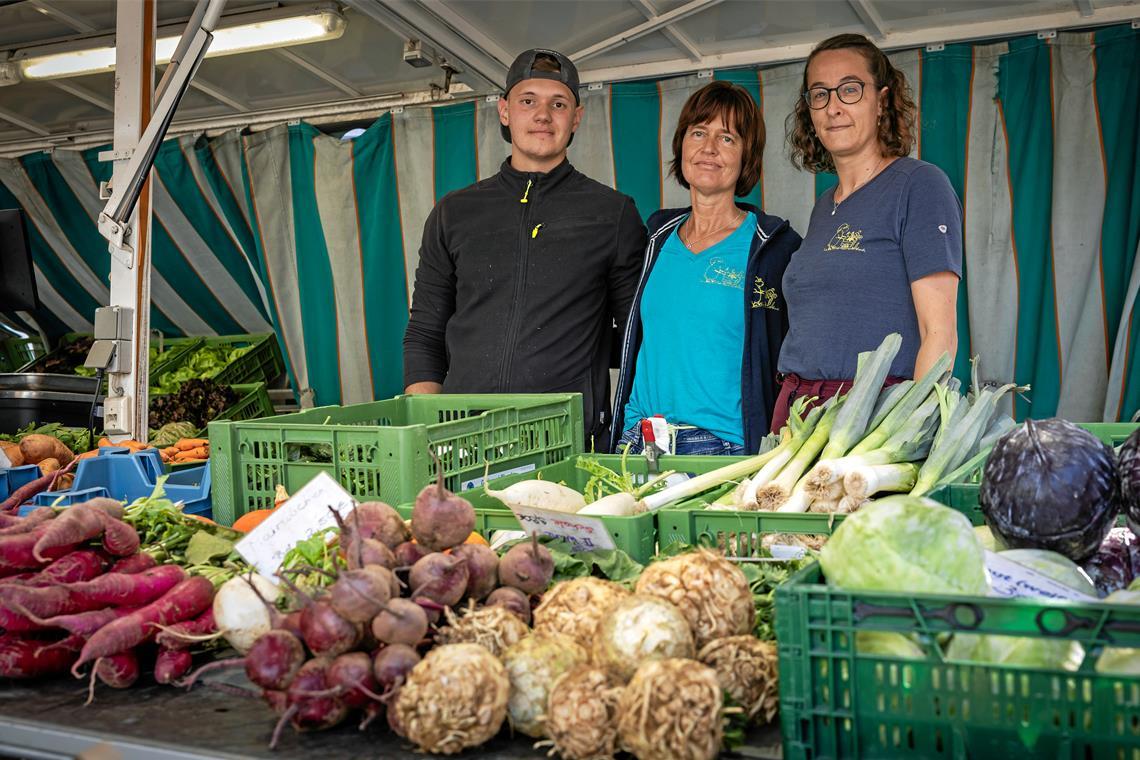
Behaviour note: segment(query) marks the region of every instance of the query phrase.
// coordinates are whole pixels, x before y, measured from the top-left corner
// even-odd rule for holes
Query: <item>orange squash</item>
[[[273,513],[274,509],[262,509],[249,512],[238,518],[234,523],[232,528],[240,532],[247,533],[251,531],[259,525]]]

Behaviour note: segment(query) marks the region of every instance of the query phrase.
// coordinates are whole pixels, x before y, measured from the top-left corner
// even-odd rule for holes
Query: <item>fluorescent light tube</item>
[[[339,38],[344,33],[345,19],[333,10],[310,10],[305,15],[251,19],[253,15],[235,17],[232,26],[221,26],[215,29],[206,57],[219,56],[275,48]],[[107,43],[91,47],[51,52],[45,47],[43,54],[36,54],[35,49],[29,47],[26,57],[20,55],[17,64],[23,79],[34,80],[50,79],[113,71],[115,66],[115,48]],[[181,36],[178,32],[159,37],[156,43],[156,64],[168,64]]]

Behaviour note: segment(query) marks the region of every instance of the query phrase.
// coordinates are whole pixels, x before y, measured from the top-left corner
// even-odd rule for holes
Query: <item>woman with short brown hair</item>
[[[825,399],[850,386],[855,374],[858,353],[874,350],[888,333],[900,332],[903,343],[890,369],[888,383],[924,375],[945,352],[953,357],[956,350],[956,295],[962,268],[962,209],[945,173],[931,164],[908,157],[914,145],[915,107],[904,76],[878,47],[860,34],[842,34],[818,44],[805,65],[802,94],[788,120],[788,139],[793,162],[812,173],[834,171],[839,183],[818,198],[807,231],[782,280],[791,324],[779,358],[781,385],[771,427],[775,432],[785,423],[793,399],[803,396]]]
[[[801,240],[786,221],[734,198],[748,194],[760,179],[765,135],[761,112],[745,89],[727,82],[712,82],[691,95],[682,110],[673,140],[672,176],[690,192],[690,207],[658,211],[650,217],[646,262],[626,328],[614,416],[614,451],[624,444],[639,452],[643,444],[641,420],[660,415],[676,428],[676,454],[736,454],[756,451],[768,428],[776,390],[776,362],[787,325],[786,310],[778,288],[787,262]]]

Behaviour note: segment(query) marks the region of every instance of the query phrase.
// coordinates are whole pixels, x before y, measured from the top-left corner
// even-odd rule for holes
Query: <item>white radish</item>
[[[578,514],[596,516],[633,516],[636,512],[638,500],[633,494],[625,492],[618,492],[602,498],[587,505],[577,512]]]
[[[237,576],[224,583],[216,592],[213,602],[213,611],[216,625],[221,636],[242,655],[246,654],[252,646],[254,641],[272,628],[273,622],[269,605],[274,603],[280,591],[273,582],[261,575],[255,573],[250,576]]]
[[[510,508],[525,507],[551,510],[566,513],[576,513],[586,505],[585,498],[581,493],[560,484],[544,480],[532,479],[517,482],[502,490],[491,489],[485,480],[484,485],[485,493],[501,501]]]

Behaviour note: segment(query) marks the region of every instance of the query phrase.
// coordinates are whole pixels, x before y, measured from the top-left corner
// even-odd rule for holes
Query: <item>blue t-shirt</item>
[[[743,444],[741,381],[744,339],[745,296],[744,283],[751,241],[756,232],[757,218],[751,212],[730,236],[696,255],[683,246],[675,229],[666,240],[645,286],[640,305],[643,338],[636,360],[632,391],[625,409],[624,430],[651,415],[662,414],[672,423],[697,426],[733,443]]]
[[[932,164],[907,157],[897,159],[834,208],[834,188],[824,193],[814,206],[806,236],[784,272],[783,287],[791,326],[781,348],[778,370],[783,373],[794,373],[806,379],[843,380],[855,377],[858,353],[875,350],[888,333],[900,332],[903,342],[888,374],[911,378],[921,340],[910,283],[937,272],[949,271],[962,276],[962,207],[946,175]]]

